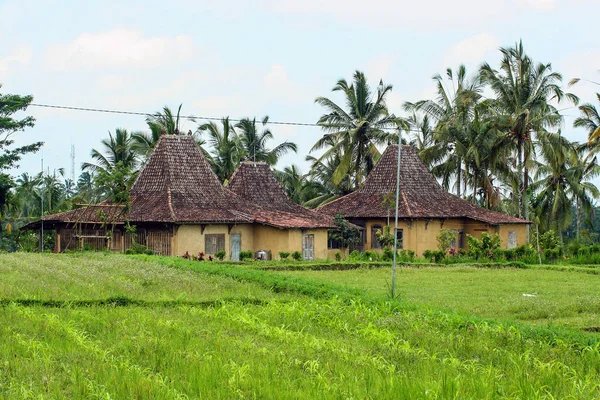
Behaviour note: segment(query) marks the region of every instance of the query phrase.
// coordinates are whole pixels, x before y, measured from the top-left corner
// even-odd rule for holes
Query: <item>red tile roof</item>
[[[427,169],[412,146],[402,146],[401,157],[400,188],[400,196],[398,210],[400,218],[426,218],[468,218],[494,225],[511,223],[516,224],[530,223],[528,221],[497,212],[491,211],[474,205],[445,191]],[[349,218],[387,218],[388,210],[383,204],[384,195],[396,192],[398,145],[389,145],[376,166],[358,190],[324,205],[316,209],[326,214],[334,215],[338,212]],[[391,209],[390,216],[394,215],[395,211]]]
[[[284,228],[328,228],[336,226],[332,217],[309,210],[291,201],[268,165],[262,162],[242,162],[232,176],[227,186],[230,190],[249,203],[254,203],[252,213],[256,221],[262,223]]]
[[[63,223],[102,224],[124,224],[124,206],[120,205],[105,203],[94,205],[86,205],[82,207],[67,211],[50,215],[44,217],[44,223],[52,226],[58,222]],[[41,225],[41,219],[30,223],[23,227],[25,229],[38,229]]]

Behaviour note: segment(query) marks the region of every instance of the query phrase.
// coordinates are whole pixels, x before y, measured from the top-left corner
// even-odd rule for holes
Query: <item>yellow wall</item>
[[[516,245],[517,247],[527,243],[527,225],[523,224],[507,224],[498,226],[496,232],[493,233],[498,233],[501,241],[501,248],[506,249],[508,248],[508,231],[516,231],[516,235],[517,241]]]
[[[225,234],[225,250],[227,254],[226,258],[230,258],[230,244],[229,225],[220,224],[218,225],[207,225],[202,233],[201,225],[180,225],[175,231],[173,238],[173,255],[178,256],[183,256],[187,251],[191,255],[196,255],[201,252],[205,252],[205,235],[210,234]],[[241,234],[241,250],[253,250],[254,242],[253,232],[254,228],[251,224],[234,225],[231,229],[232,234]]]
[[[314,255],[315,259],[324,259],[328,257],[327,246],[327,229],[309,229],[303,231],[299,229],[281,229],[263,225],[256,225],[254,229],[254,251],[263,250],[270,250],[273,259],[279,259],[279,253],[283,251],[287,252],[302,251],[302,238],[303,234],[314,234]]]
[[[467,248],[467,234],[479,238],[483,232],[494,233],[498,233],[501,240],[501,247],[506,249],[508,244],[508,231],[513,230],[517,231],[517,246],[526,243],[526,225],[520,224],[508,224],[497,226],[491,226],[482,222],[469,219],[448,219],[446,220],[435,219],[431,220],[415,220],[411,222],[404,220],[399,221],[398,227],[403,230],[403,248],[409,250],[414,250],[417,256],[421,256],[425,250],[436,250],[438,245],[437,238],[442,229],[450,230],[463,231],[464,248]],[[381,225],[383,228],[387,223],[387,219],[373,219],[365,222],[365,231],[366,241],[364,249],[374,251],[381,251],[381,249],[372,249],[372,229],[373,225]],[[327,250],[327,256],[332,259],[335,257],[335,253],[343,251],[339,249]],[[457,246],[460,240],[457,236]],[[393,220],[389,221],[393,226]]]

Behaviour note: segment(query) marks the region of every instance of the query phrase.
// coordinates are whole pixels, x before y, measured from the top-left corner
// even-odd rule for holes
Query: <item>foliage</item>
[[[273,134],[270,129],[266,128],[269,120],[269,116],[265,116],[260,122],[263,128],[262,132],[256,123],[256,118],[252,119],[246,118],[242,119],[236,126],[238,130],[240,139],[246,158],[251,161],[260,161],[265,162],[270,165],[275,165],[281,157],[290,152],[297,153],[297,146],[295,143],[286,141],[278,145],[271,149],[267,148],[267,142],[273,138]]]
[[[281,251],[280,253],[279,251],[279,256],[282,260],[286,259],[290,256],[290,252],[285,251]]]
[[[383,233],[382,230],[377,230],[376,233],[377,240],[382,248],[391,247],[393,247],[395,242],[395,237],[393,233],[391,231],[391,225],[387,225],[383,227]]]
[[[431,262],[436,263],[440,263],[445,258],[446,254],[446,252],[442,250],[425,250],[423,253],[423,257]]]
[[[109,199],[116,204],[123,204],[128,205],[130,202],[130,198],[129,191],[135,179],[135,175],[132,173],[131,169],[121,162],[116,163],[110,170],[101,169],[97,171],[96,182],[97,185],[103,188]]]
[[[500,247],[500,239],[498,234],[490,234],[486,232],[482,232],[481,239],[479,239],[472,235],[467,234],[468,248],[469,248],[468,252],[469,256],[475,259],[479,259],[481,257],[486,257],[492,259],[495,257],[495,253]]]
[[[456,242],[456,232],[452,230],[442,229],[436,238],[438,245],[438,249],[446,253],[450,248],[455,246]]]
[[[219,261],[223,261],[226,256],[226,251],[224,250],[219,250],[221,251],[217,251],[214,255]]]
[[[332,177],[334,184],[339,184],[348,176],[352,176],[354,190],[373,169],[379,155],[376,145],[382,145],[393,139],[395,135],[386,130],[391,129],[407,128],[404,121],[389,112],[386,105],[386,99],[392,90],[392,85],[385,85],[381,81],[377,88],[377,92],[373,94],[364,73],[355,70],[352,85],[344,79],[340,79],[331,91],[343,93],[347,109],[340,106],[328,98],[318,97],[314,102],[325,108],[327,113],[321,116],[317,123],[326,133],[316,142],[311,151],[326,149],[319,161],[325,160],[332,157],[339,156],[339,163],[336,167]]]
[[[334,256],[336,261],[339,261],[337,262],[341,261],[342,257],[341,253],[340,252],[336,252]]]
[[[339,243],[341,248],[345,250],[351,245],[359,242],[360,238],[360,234],[358,229],[345,220],[342,214],[338,213],[335,216],[334,220],[336,227],[328,231],[328,235],[330,239],[335,240]]]
[[[293,251],[291,255],[294,260],[298,261],[302,260],[302,253],[299,251]]]
[[[254,255],[252,251],[248,250],[246,251],[240,251],[240,255],[239,256],[241,261],[250,260],[254,259]]]

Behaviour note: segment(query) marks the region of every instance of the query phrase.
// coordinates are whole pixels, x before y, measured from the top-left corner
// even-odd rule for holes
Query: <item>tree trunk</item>
[[[476,202],[477,184],[477,178],[478,176],[477,171],[475,168],[473,171],[473,204],[477,204]]]
[[[580,233],[581,213],[581,203],[579,197],[576,202],[577,213],[576,218],[576,239],[579,244],[580,241]]]
[[[519,141],[517,145],[518,169],[518,215],[519,218],[523,218],[523,164],[522,143]]]
[[[462,172],[462,161],[460,157],[456,157],[458,158],[458,163],[457,161],[458,166],[457,171],[457,196],[460,197],[461,195]]]

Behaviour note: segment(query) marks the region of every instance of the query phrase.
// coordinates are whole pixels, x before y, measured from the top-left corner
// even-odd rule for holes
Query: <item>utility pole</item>
[[[41,165],[42,178],[41,203],[41,234],[40,238],[41,248],[40,250],[42,254],[44,250],[44,194],[44,184],[43,179],[44,167],[43,152],[42,150]]]
[[[71,175],[70,177],[73,184],[75,183],[75,147],[72,143],[71,147],[71,151],[70,155],[71,159]]]
[[[398,217],[400,182],[400,174],[401,170],[400,166],[401,162],[401,148],[402,144],[401,139],[401,131],[399,128],[398,135],[398,144],[397,167],[396,192],[395,215],[394,243],[393,265],[392,268],[392,283],[391,294],[392,298],[395,298],[395,287],[396,279],[397,263],[398,241]]]

